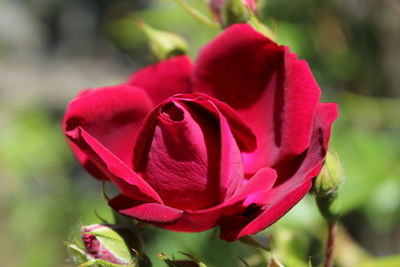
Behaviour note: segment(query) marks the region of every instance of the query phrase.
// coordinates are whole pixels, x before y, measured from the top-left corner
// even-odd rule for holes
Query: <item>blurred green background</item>
[[[75,161],[61,133],[60,121],[67,104],[81,89],[116,84],[124,81],[131,72],[154,61],[149,51],[144,34],[135,27],[135,20],[142,19],[153,27],[178,33],[187,39],[191,47],[190,56],[195,59],[198,49],[219,32],[201,24],[187,14],[172,1],[120,0],[0,0],[0,257],[2,266],[15,267],[75,266],[69,259],[63,242],[78,231],[79,225],[98,223],[95,211],[105,218],[111,218],[111,214],[101,195],[101,184],[89,177]],[[331,146],[339,153],[345,169],[346,181],[340,192],[343,210],[342,226],[339,232],[336,260],[339,266],[400,266],[400,234],[400,2],[396,0],[268,0],[260,11],[263,21],[277,32],[279,43],[288,45],[299,57],[307,60],[323,92],[323,102],[334,101],[340,105],[340,118],[334,125]],[[287,266],[305,266],[309,254],[315,266],[320,265],[325,237],[325,226],[312,198],[308,196],[281,220],[261,234],[273,234],[273,250]],[[242,266],[237,256],[244,257],[249,264],[262,266],[262,257],[251,248],[239,243],[226,243],[213,237],[215,232],[188,234],[168,232],[150,227],[144,231],[146,250],[156,267],[164,264],[153,255],[159,252],[180,257],[178,251],[189,252],[210,266]],[[204,2],[199,0],[187,1],[206,13]]]

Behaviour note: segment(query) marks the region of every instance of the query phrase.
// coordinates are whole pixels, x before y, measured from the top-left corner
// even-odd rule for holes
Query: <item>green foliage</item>
[[[142,20],[157,29],[173,32],[183,37],[187,41],[190,48],[189,55],[195,58],[200,47],[205,44],[219,32],[219,28],[204,26],[203,22],[193,19],[191,15],[183,11],[180,6],[172,1],[162,1],[153,6],[152,8],[133,12],[124,17],[109,21],[106,26],[106,30],[109,38],[113,42],[119,47],[124,50],[133,52],[140,47],[147,45],[145,36],[141,33],[139,28],[133,26],[136,20]],[[202,1],[190,1],[190,5],[203,13],[208,12],[205,5]]]
[[[369,261],[366,263],[361,264],[359,267],[398,267],[400,264],[400,256],[390,256],[388,257],[384,257]]]

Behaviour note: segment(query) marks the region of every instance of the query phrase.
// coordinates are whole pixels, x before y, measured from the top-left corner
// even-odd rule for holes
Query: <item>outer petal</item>
[[[66,140],[69,144],[75,156],[78,161],[88,172],[90,174],[95,178],[101,180],[105,180],[105,181],[109,180],[109,179],[105,173],[100,169],[97,166],[88,156],[88,155],[79,148],[79,146],[74,143],[69,139]]]
[[[78,127],[81,127],[108,149],[117,157],[130,166],[132,161],[132,153],[138,130],[143,120],[152,107],[151,101],[143,90],[127,85],[116,86],[87,91],[69,104],[68,108],[63,121],[63,128],[64,132],[70,131]],[[86,166],[94,166],[88,157],[84,154],[78,146],[71,145],[79,161]]]
[[[140,220],[148,222],[157,223],[172,223],[179,219],[183,212],[180,210],[156,203],[145,203],[138,201],[136,201],[123,195],[118,195],[118,196],[110,200],[108,204],[115,210],[121,214]]]
[[[120,190],[128,195],[137,195],[139,199],[146,199],[161,202],[160,198],[149,185],[145,182],[136,174],[132,171],[132,160],[133,148],[139,126],[146,115],[152,107],[151,101],[143,90],[127,85],[120,85],[95,90],[87,91],[71,102],[69,106],[63,121],[63,129],[79,161],[88,169],[98,177],[112,180]]]
[[[195,67],[193,81],[194,90],[206,93],[226,103],[239,112],[255,133],[257,137],[258,148],[255,152],[244,155],[245,170],[246,174],[252,174],[261,167],[272,166],[280,161],[290,159],[306,150],[309,145],[313,119],[320,94],[320,91],[306,63],[297,59],[287,48],[278,45],[256,31],[249,24],[238,24],[229,28],[201,51]]]
[[[167,98],[175,94],[182,93],[189,93],[191,90],[191,80],[192,65],[189,57],[183,55],[168,59],[145,68],[135,73],[129,78],[128,83],[145,89],[155,105],[160,103]]]
[[[137,174],[133,172],[132,168],[129,167],[104,146],[82,128],[79,127],[67,132],[66,134],[70,140],[80,147],[103,174],[107,176],[118,188],[122,193],[135,199],[139,199],[145,201],[153,201],[162,203],[162,201],[156,192]]]
[[[276,173],[273,169],[265,168],[258,172],[245,184],[229,198],[219,205],[209,208],[195,211],[189,210],[181,210],[166,206],[166,205],[135,200],[128,196],[120,195],[110,201],[109,205],[118,212],[124,215],[140,220],[155,224],[159,227],[165,228],[170,230],[188,232],[196,232],[208,230],[218,224],[221,218],[226,215],[234,214],[242,210],[242,202],[248,197],[261,191],[268,190],[272,188],[276,180]]]
[[[273,169],[265,168],[260,170],[239,190],[232,196],[221,204],[204,210],[192,211],[186,210],[176,222],[172,224],[157,224],[159,226],[170,230],[188,232],[196,232],[208,230],[220,222],[222,216],[236,213],[240,210],[242,210],[241,203],[249,196],[263,190],[270,189],[276,181],[276,173]]]
[[[290,210],[309,190],[312,184],[312,180],[319,172],[326,154],[330,133],[331,124],[337,117],[337,108],[336,104],[319,104],[315,119],[314,118],[313,132],[310,146],[300,167],[293,177],[269,191],[267,189],[264,194],[260,194],[255,198],[252,196],[254,202],[261,204],[264,210],[254,218],[245,218],[241,216],[228,217],[227,221],[221,225],[221,238],[228,241],[233,241],[243,236],[256,233],[264,229],[276,221]],[[229,224],[233,221],[240,221],[240,224]]]

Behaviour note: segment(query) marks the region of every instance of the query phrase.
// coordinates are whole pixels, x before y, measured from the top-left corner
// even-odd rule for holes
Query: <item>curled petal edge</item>
[[[162,203],[161,199],[158,195],[143,179],[105,147],[83,129],[78,127],[73,130],[67,132],[66,134],[68,138],[82,149],[103,173],[105,173],[110,180],[127,196],[138,198],[147,201],[153,201],[158,203]]]
[[[266,191],[264,196],[258,196],[260,204],[267,208],[256,217],[249,221],[244,221],[242,225],[231,227],[228,220],[221,224],[221,239],[228,241],[234,241],[241,237],[259,232],[275,222],[284,215],[296,204],[304,197],[311,187],[313,178],[319,174],[327,151],[331,128],[332,124],[338,115],[338,109],[336,104],[330,103],[322,103],[318,105],[316,116],[314,120],[313,133],[310,146],[306,152],[306,156],[302,164],[294,176],[282,184],[274,188],[268,192]],[[236,218],[229,218],[232,220]]]
[[[183,232],[196,232],[208,230],[218,224],[220,218],[225,215],[234,213],[238,210],[242,210],[242,202],[250,195],[258,192],[261,190],[268,190],[272,187],[276,180],[276,173],[273,169],[267,168],[263,168],[258,172],[240,189],[229,199],[217,206],[197,211],[185,210],[184,211],[172,208],[161,204],[153,203],[146,203],[142,201],[138,201],[122,195],[118,196],[110,201],[109,205],[123,215],[154,224],[159,227],[171,230]]]

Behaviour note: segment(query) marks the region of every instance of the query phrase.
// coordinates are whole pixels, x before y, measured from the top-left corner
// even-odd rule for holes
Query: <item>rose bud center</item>
[[[218,204],[223,200],[227,193],[227,188],[221,185],[221,155],[226,146],[221,144],[222,140],[229,145],[229,154],[234,156],[238,167],[229,185],[231,194],[240,184],[240,178],[243,174],[241,153],[230,130],[221,135],[221,120],[224,120],[226,125],[226,119],[219,116],[218,110],[210,101],[203,99],[199,101],[177,97],[173,97],[158,106],[148,117],[143,127],[140,140],[145,143],[136,144],[134,160],[135,169],[160,196],[165,205],[179,209],[194,210],[203,209]]]

